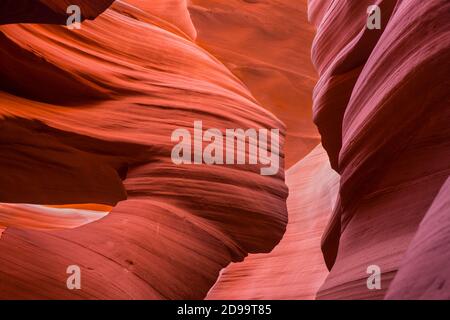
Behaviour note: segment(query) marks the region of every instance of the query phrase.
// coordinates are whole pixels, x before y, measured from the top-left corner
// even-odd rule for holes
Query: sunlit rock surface
[[[205,48],[224,63],[247,86],[258,101],[286,124],[287,132],[285,148],[287,169],[310,152],[321,140],[312,121],[311,95],[317,76],[310,59],[310,50],[315,28],[307,21],[307,0],[244,1],[240,0],[191,0],[188,7],[194,24],[197,29],[197,43]]]
[[[218,281],[208,294],[208,299],[314,299],[318,290],[328,273],[320,248],[320,240],[326,224],[330,218],[337,196],[339,177],[330,167],[327,155],[323,148],[319,145],[306,157],[286,172],[286,182],[289,188],[290,194],[287,200],[289,220],[286,232],[280,243],[268,254],[253,254],[249,256],[242,262],[232,264],[223,270]]]
[[[69,1],[45,1],[10,0],[0,3],[0,169],[0,298],[101,299],[248,299],[363,299],[448,298],[448,178],[450,171],[450,115],[448,90],[450,67],[450,3],[445,0],[378,0],[382,15],[382,30],[367,30],[367,7],[375,1],[289,0],[255,1],[184,0],[70,1],[82,8],[84,22],[81,30],[67,31],[65,10]],[[258,166],[175,166],[170,159],[171,133],[175,128],[192,128],[194,120],[202,120],[205,128],[280,128],[283,159],[287,166],[286,185],[283,167],[276,176],[260,176]],[[78,265],[82,271],[82,291],[66,289],[67,266]],[[366,281],[370,264],[381,267],[382,290],[368,290]]]
[[[84,20],[81,30],[70,31],[64,26],[37,24],[11,24],[0,26],[0,127],[8,129],[2,137],[0,166],[2,171],[1,184],[2,193],[1,228],[7,227],[0,238],[0,298],[101,299],[150,299],[203,298],[216,280],[221,269],[231,262],[241,260],[249,253],[268,252],[279,242],[285,230],[287,219],[283,163],[276,176],[260,176],[260,166],[176,165],[170,160],[172,130],[179,128],[192,129],[194,120],[202,120],[205,128],[280,128],[282,146],[285,132],[283,123],[261,106],[246,87],[217,59],[193,42],[192,24],[179,25],[161,13],[162,2],[155,8],[138,3],[117,1],[93,21]],[[57,211],[47,205],[88,204],[113,206],[111,213],[98,220],[75,228],[66,220],[79,217],[82,208],[72,208],[75,217],[65,216],[62,208],[52,222],[51,215]],[[79,265],[82,273],[82,290],[68,290],[66,269],[70,265]],[[31,216],[42,214],[39,221],[26,222]],[[180,10],[186,20],[186,11]]]
[[[389,288],[386,297],[388,299],[450,299],[449,275],[450,265],[450,253],[449,249],[450,239],[450,178],[448,178],[431,205],[422,221],[416,234],[410,244],[401,263],[400,268]]]

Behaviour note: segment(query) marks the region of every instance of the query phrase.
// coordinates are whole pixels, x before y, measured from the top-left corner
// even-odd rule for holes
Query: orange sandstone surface
[[[450,3],[445,0],[367,0],[355,1],[319,0],[152,0],[69,0],[4,0],[0,5],[0,264],[0,299],[359,299],[450,298],[449,246],[450,100],[448,95],[450,67]],[[197,119],[207,128],[275,128],[280,130],[280,169],[275,176],[260,176],[260,165],[175,165],[171,160],[171,132],[182,127],[190,130]],[[70,30],[65,27],[67,4],[79,5],[83,13],[81,30]],[[367,29],[367,7],[375,3],[382,9],[382,30]],[[67,290],[67,266],[78,265],[82,273],[82,290]],[[368,266],[381,267],[381,290],[367,289]]]
[[[161,14],[162,2],[151,5],[117,1],[93,21],[84,20],[81,30],[69,30],[63,26],[44,24],[9,24],[1,26],[0,59],[1,86],[0,108],[2,135],[0,168],[1,167],[2,204],[0,224],[6,228],[0,239],[0,298],[103,299],[152,299],[203,298],[216,280],[220,270],[232,261],[242,260],[248,253],[267,252],[282,238],[287,222],[286,200],[287,194],[283,168],[274,176],[261,176],[257,166],[240,166],[174,165],[170,158],[172,146],[171,133],[175,128],[192,128],[194,120],[202,120],[206,128],[278,128],[281,132],[281,146],[284,142],[285,128],[282,122],[262,107],[243,83],[219,61],[192,40],[193,35],[185,25],[177,25]],[[77,219],[88,218],[90,212],[72,208],[73,218],[61,209],[42,206],[30,208],[30,204],[45,205],[78,204],[114,205],[108,216],[85,225]],[[66,286],[66,267],[74,264],[80,266],[83,275],[82,290],[68,290]],[[57,215],[52,224],[51,214]]]

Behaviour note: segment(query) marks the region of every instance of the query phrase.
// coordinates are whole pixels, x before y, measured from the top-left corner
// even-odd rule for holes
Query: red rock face
[[[284,138],[284,125],[257,103],[248,89],[220,62],[193,42],[187,31],[162,18],[158,9],[153,16],[151,5],[140,9],[126,3],[116,3],[93,21],[84,21],[81,30],[72,31],[57,25],[1,25],[0,59],[1,63],[0,124],[2,128],[1,159],[2,181],[2,202],[29,203],[41,205],[90,204],[115,206],[106,217],[85,225],[81,211],[65,219],[52,208],[41,206],[27,211],[28,204],[5,204],[0,207],[0,225],[6,228],[0,240],[0,297],[4,299],[22,298],[79,299],[148,299],[203,298],[216,280],[220,270],[232,261],[242,260],[248,253],[269,252],[285,232],[287,216],[285,201],[287,194],[282,168],[276,176],[261,176],[258,166],[242,166],[174,165],[170,158],[172,146],[171,133],[176,128],[192,128],[194,120],[202,120],[205,128],[279,128]],[[68,265],[79,265],[82,273],[82,290],[68,290],[66,286]]]
[[[287,130],[285,149],[287,169],[309,153],[321,140],[311,119],[312,115],[311,100],[312,90],[317,79],[316,73],[310,60],[310,50],[315,28],[307,22],[307,7],[306,0],[241,1],[237,0],[191,0],[189,7],[191,17],[197,29],[197,43],[216,56],[248,87],[259,103],[272,112],[285,123]]]
[[[333,209],[337,195],[339,178],[338,174],[331,169],[327,155],[320,145],[307,156],[286,172],[286,183],[291,191],[287,201],[289,216],[289,221],[286,232],[278,245],[268,254],[251,254],[242,262],[232,264],[223,270],[218,281],[208,294],[208,299],[314,299],[318,290],[328,273],[320,248],[320,242],[323,231]]]
[[[331,271],[318,294],[318,298],[382,298],[403,259],[405,251],[426,213],[437,198],[440,189],[450,172],[449,126],[450,114],[448,94],[450,59],[450,4],[446,1],[378,1],[381,9],[383,26],[380,31],[365,29],[366,10],[371,1],[359,1],[351,2],[335,1],[325,8],[315,1],[311,2],[311,18],[319,28],[313,47],[313,60],[321,76],[314,93],[314,115],[332,164],[341,176],[339,204],[325,233],[323,241],[324,256]],[[366,270],[369,265],[378,265],[382,271],[382,290],[368,290],[366,286]],[[391,297],[402,297],[402,285],[398,279]],[[435,294],[430,291],[415,296],[431,297]],[[403,279],[406,272],[400,272],[399,279]]]
[[[269,298],[370,299],[414,299],[449,299],[448,278],[448,183],[450,156],[450,112],[448,95],[450,62],[450,5],[443,1],[378,1],[382,15],[382,30],[370,30],[366,28],[367,10],[372,1],[309,1],[309,18],[317,27],[317,34],[312,47],[312,58],[320,77],[314,91],[314,120],[318,127],[332,166],[340,175],[339,198],[331,216],[331,206],[325,206],[334,192],[307,192],[311,190],[326,190],[331,174],[325,174],[328,179],[314,169],[309,172],[307,163],[321,162],[311,154],[292,169],[303,167],[297,171],[287,171],[286,180],[290,190],[288,201],[289,222],[286,233],[279,245],[268,255],[252,255],[243,262],[227,267],[207,297],[214,298]],[[381,290],[370,290],[367,285],[368,269],[372,264],[381,268]],[[322,245],[325,261],[330,271],[313,272],[322,265],[313,251],[316,231],[322,235]],[[322,216],[331,217],[328,226],[320,225]],[[293,199],[302,199],[306,205],[295,207]],[[318,223],[310,229],[305,227],[313,221]]]
[[[449,248],[450,100],[448,95],[450,66],[450,2],[443,0],[378,0],[382,18],[381,31],[366,28],[367,8],[374,1],[292,0],[252,1],[220,0],[152,0],[99,1],[15,0],[0,3],[0,255],[0,299],[321,299],[449,299]],[[173,129],[192,129],[195,120],[202,120],[204,128],[279,128],[281,133],[281,168],[275,176],[260,176],[260,165],[175,165],[171,159]],[[83,22],[81,30],[66,29],[67,5],[80,5]],[[69,290],[66,285],[68,265],[81,267],[83,290]],[[367,268],[373,264],[381,268],[381,290],[367,288]],[[249,148],[236,152],[249,154]]]
[[[396,276],[390,286],[386,296],[387,299],[450,299],[449,277],[450,261],[448,246],[450,235],[450,223],[448,217],[450,209],[450,178],[448,178],[433,201],[418,229],[406,252]]]

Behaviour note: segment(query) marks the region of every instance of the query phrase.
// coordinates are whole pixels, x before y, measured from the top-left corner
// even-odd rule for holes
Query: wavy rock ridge
[[[208,294],[207,299],[314,299],[318,290],[328,273],[320,248],[320,240],[324,229],[334,207],[338,189],[339,176],[331,169],[327,155],[323,148],[319,145],[309,154],[286,172],[286,183],[289,187],[290,192],[287,202],[289,220],[285,234],[279,244],[268,254],[251,254],[242,262],[232,264],[223,270],[218,281]]]
[[[288,202],[289,221],[286,233],[279,245],[269,254],[251,255],[242,263],[233,264],[224,270],[207,297],[214,298],[290,299],[295,298],[343,299],[418,299],[448,299],[448,239],[449,235],[448,182],[444,184],[450,173],[449,88],[450,52],[449,3],[444,1],[377,1],[382,13],[382,30],[369,30],[366,26],[368,6],[374,1],[331,1],[311,0],[309,4],[309,20],[318,27],[312,50],[312,58],[320,77],[314,91],[313,113],[332,167],[340,176],[313,168],[328,159],[317,157],[317,149],[287,172],[286,180],[290,191]],[[382,290],[369,290],[367,286],[367,268],[373,264],[381,268]],[[326,264],[331,271],[328,275],[314,248],[317,234],[323,234],[322,247]],[[340,179],[337,203],[331,216],[330,200],[336,191],[328,183]]]
[[[65,0],[18,1],[0,3],[0,123],[1,175],[0,222],[0,298],[137,299],[215,299],[362,299],[449,298],[448,271],[450,140],[449,78],[450,66],[450,2],[443,0],[378,0],[382,15],[382,30],[366,29],[367,9],[375,1],[308,0],[308,17],[318,30],[313,42],[313,27],[306,24],[306,1],[285,1],[153,0],[101,1],[74,1],[82,7],[84,21],[82,30],[70,31],[56,24],[65,24]],[[196,119],[211,128],[281,128],[286,153],[288,198],[283,169],[274,177],[259,176],[259,168],[248,166],[175,166],[170,160],[170,133],[176,128],[191,128]],[[67,265],[79,264],[83,275],[83,291],[71,291],[66,289]],[[381,267],[382,290],[368,290],[366,283],[370,264]],[[309,61],[309,47],[312,42],[312,60],[319,76],[315,89],[316,75]],[[324,145],[315,147],[320,140],[309,118],[313,117]],[[47,23],[43,25],[16,25],[20,22]],[[309,95],[313,97],[312,113]]]
[[[3,137],[1,152],[11,152],[0,163],[5,176],[1,180],[2,190],[24,190],[3,195],[2,202],[25,202],[40,205],[114,205],[109,214],[100,220],[75,228],[59,218],[49,225],[48,217],[54,208],[38,207],[45,212],[37,223],[45,226],[44,230],[23,222],[38,218],[35,210],[27,215],[28,205],[1,205],[1,215],[10,217],[0,221],[7,225],[0,242],[0,298],[101,299],[191,299],[204,297],[217,278],[220,270],[230,262],[242,260],[248,253],[267,252],[280,240],[286,225],[286,188],[282,168],[276,176],[260,176],[258,166],[175,166],[170,159],[172,131],[177,128],[192,128],[194,120],[202,120],[205,128],[280,128],[282,135],[280,143],[284,142],[284,124],[260,106],[245,86],[220,62],[192,41],[194,36],[186,25],[172,22],[161,14],[161,2],[143,4],[117,1],[93,21],[84,21],[81,30],[69,31],[65,27],[53,25],[1,25],[0,58],[1,63],[0,124],[12,133]],[[74,264],[80,266],[82,273],[82,291],[66,289],[66,267]],[[104,2],[98,1],[87,9],[102,11]],[[29,16],[18,15],[13,22],[28,22]],[[48,8],[59,9],[51,5],[62,2],[41,2]],[[14,210],[19,210],[23,216],[10,219]],[[26,135],[16,136],[17,130],[29,130]]]
[[[310,59],[310,49],[314,34],[314,28],[307,20],[307,9],[306,0],[243,1],[239,0],[191,0],[188,7],[192,19],[198,31],[196,42],[222,61],[249,89],[258,101],[285,123],[287,129],[285,145],[286,167],[289,168],[309,153],[320,141],[320,137],[312,121],[311,95],[317,76]]]
[[[330,273],[318,294],[318,298],[382,298],[404,258],[404,254],[424,217],[426,222],[429,209],[450,172],[450,131],[449,126],[450,114],[448,93],[450,64],[450,2],[441,0],[421,1],[384,0],[375,2],[382,8],[382,30],[370,30],[365,27],[367,7],[374,1],[314,1],[310,2],[310,18],[318,27],[312,50],[312,57],[321,78],[314,91],[314,116],[333,167],[341,176],[338,204],[323,239],[323,251]],[[366,268],[373,264],[380,266],[382,273],[382,290],[368,290],[366,286]],[[437,275],[423,267],[424,277],[430,279]],[[429,263],[442,263],[439,256],[429,257]],[[424,291],[422,297],[441,296],[431,291]],[[402,297],[394,294],[387,297]]]

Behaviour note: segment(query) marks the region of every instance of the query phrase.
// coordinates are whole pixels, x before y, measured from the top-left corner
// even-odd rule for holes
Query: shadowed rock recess
[[[0,291],[0,299],[450,299],[450,202],[450,95],[450,2],[446,0],[272,0],[268,1],[208,0],[5,0],[0,2]],[[280,128],[280,171],[274,176],[260,176],[260,165],[175,165],[171,159],[171,132],[182,127],[191,130],[194,122],[201,119],[204,128]],[[66,26],[68,5],[81,6],[83,28],[70,31]],[[71,265],[81,267],[82,290],[68,290],[66,269]],[[367,268],[372,264],[381,267],[381,290],[367,289]],[[375,4],[381,8],[381,30],[366,28],[368,6]]]

